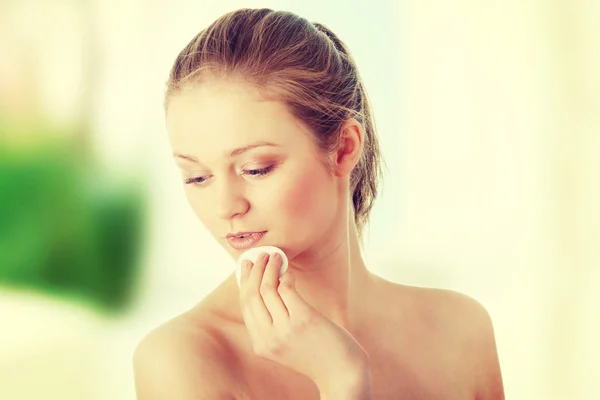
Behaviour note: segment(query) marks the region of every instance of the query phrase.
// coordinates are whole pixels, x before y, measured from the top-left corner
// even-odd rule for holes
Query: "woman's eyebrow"
[[[252,144],[239,148],[235,149],[231,152],[230,157],[238,156],[239,155],[249,150],[259,147],[266,146],[271,146],[276,147],[279,145],[274,143],[266,141],[259,141]]]
[[[280,145],[271,142],[265,141],[259,141],[254,143],[235,149],[230,153],[230,157],[234,157],[239,155],[245,152],[258,147],[267,146],[271,146],[276,147]],[[185,155],[174,152],[172,157],[183,159],[192,162],[197,163],[201,163],[196,157],[189,155]]]

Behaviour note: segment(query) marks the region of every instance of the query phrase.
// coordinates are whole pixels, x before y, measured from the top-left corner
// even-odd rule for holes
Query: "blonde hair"
[[[355,118],[364,128],[364,147],[358,163],[351,173],[350,184],[355,221],[359,238],[362,238],[363,227],[368,223],[369,215],[378,192],[379,181],[382,175],[380,147],[368,98],[354,60],[343,42],[330,30],[321,24],[311,22],[290,12],[264,9],[241,9],[225,14],[195,36],[178,55],[170,71],[165,94],[165,110],[167,110],[169,98],[190,85],[197,85],[210,78],[234,77],[256,88],[267,97],[280,101],[292,115],[308,127],[316,147],[327,155],[339,148],[342,124],[349,118]]]

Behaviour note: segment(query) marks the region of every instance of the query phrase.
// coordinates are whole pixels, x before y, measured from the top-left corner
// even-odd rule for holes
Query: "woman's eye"
[[[205,178],[203,177],[196,177],[192,178],[189,178],[185,180],[185,184],[194,184],[192,183],[202,184],[205,180]]]
[[[275,165],[273,165],[260,169],[245,170],[244,173],[246,175],[256,176],[265,175],[273,170],[274,166]]]
[[[267,167],[259,169],[244,170],[242,175],[258,176],[262,176],[268,174],[275,168],[275,164]],[[192,177],[185,180],[185,184],[189,184],[204,185],[207,179],[204,177]]]

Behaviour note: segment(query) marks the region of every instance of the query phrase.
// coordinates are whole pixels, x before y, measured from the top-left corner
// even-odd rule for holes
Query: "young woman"
[[[375,198],[381,173],[379,146],[365,89],[354,62],[344,43],[325,27],[290,13],[261,9],[242,9],[222,16],[193,39],[178,55],[168,79],[165,103],[167,128],[189,203],[202,223],[235,260],[248,248],[266,245],[279,247],[289,258],[289,270],[278,280],[281,257],[263,257],[243,265],[239,289],[234,273],[195,307],[149,333],[137,348],[133,359],[139,400],[168,399],[495,399],[504,397],[492,325],[487,312],[478,302],[456,292],[411,287],[386,281],[368,271],[362,256],[362,234]]]

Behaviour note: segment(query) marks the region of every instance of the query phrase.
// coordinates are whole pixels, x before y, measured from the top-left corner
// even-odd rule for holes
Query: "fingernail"
[[[279,260],[277,259],[281,256],[277,253],[275,253],[271,255],[271,259],[274,260]]]

